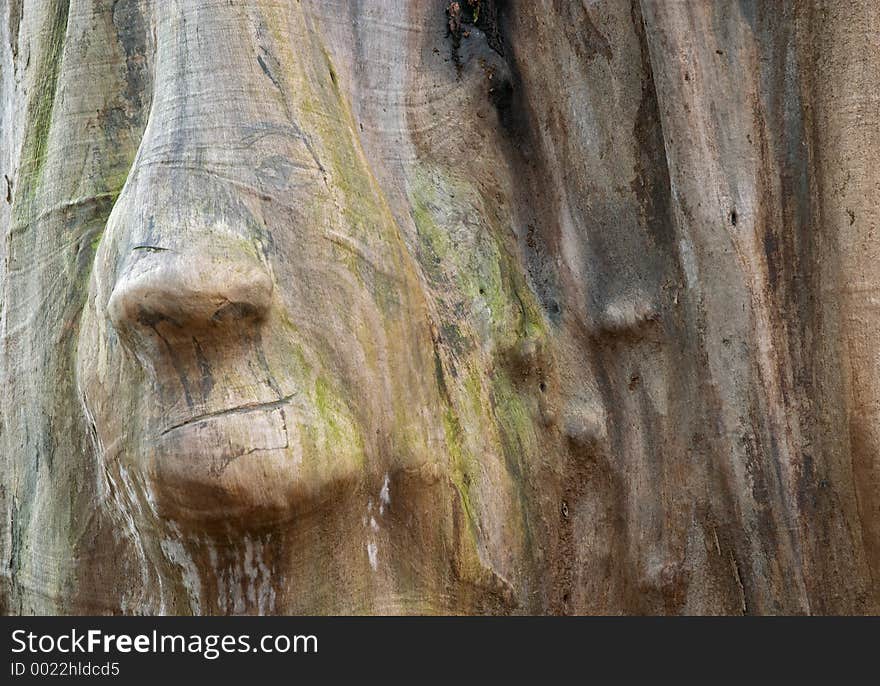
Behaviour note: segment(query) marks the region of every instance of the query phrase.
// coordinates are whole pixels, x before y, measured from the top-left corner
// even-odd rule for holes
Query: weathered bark
[[[880,333],[876,166],[880,7],[871,1],[433,0],[7,0],[0,14],[0,173],[4,174],[0,375],[2,382],[2,609],[8,613],[864,613],[880,611],[880,371],[872,342]]]

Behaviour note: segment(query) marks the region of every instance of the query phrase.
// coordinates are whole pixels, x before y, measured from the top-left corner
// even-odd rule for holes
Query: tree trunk
[[[872,342],[880,337],[878,102],[880,6],[870,0],[590,0],[374,0],[7,0],[0,14],[0,222],[0,375],[3,527],[0,531],[0,607],[6,613],[479,613],[880,613],[880,361]]]

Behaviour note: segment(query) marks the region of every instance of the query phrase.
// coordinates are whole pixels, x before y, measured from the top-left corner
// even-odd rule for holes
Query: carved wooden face
[[[0,612],[58,612],[551,612],[600,613],[876,612],[880,557],[876,356],[877,218],[873,82],[880,53],[866,48],[865,26],[877,26],[878,3],[855,3],[853,12],[819,12],[812,2],[676,2],[658,0],[6,0],[0,13],[0,411],[0,506],[10,524],[0,535]]]
[[[443,405],[433,341],[443,334],[428,312],[446,304],[462,307],[474,330],[450,335],[490,349],[473,371],[492,359],[497,335],[516,337],[539,325],[514,291],[504,254],[494,240],[475,237],[489,220],[474,189],[463,185],[456,201],[454,186],[429,167],[399,173],[391,188],[406,193],[410,216],[395,216],[381,178],[360,141],[364,129],[351,107],[352,51],[334,60],[303,9],[204,3],[174,3],[155,8],[149,110],[138,150],[98,248],[79,350],[81,387],[105,461],[128,471],[157,515],[182,520],[272,520],[370,475],[379,481],[394,470],[425,470],[434,478],[448,466],[447,435],[438,411]],[[436,286],[448,303],[434,303],[425,283]],[[408,225],[419,244],[408,246],[400,223]],[[133,389],[120,399],[118,388]]]
[[[413,371],[430,362],[430,340],[418,283],[398,229],[356,138],[356,125],[328,54],[321,51],[298,12],[186,3],[154,9],[156,31],[151,106],[139,149],[97,252],[81,355],[82,387],[105,458],[138,476],[144,495],[160,517],[258,523],[281,518],[371,474],[380,482],[387,471],[434,462],[437,451],[420,419],[435,400]],[[129,407],[121,407],[114,389],[134,387]]]
[[[683,578],[663,551],[690,536],[690,522],[666,528],[664,506],[648,507],[657,479],[690,473],[683,466],[654,472],[656,445],[684,461],[691,414],[669,398],[694,394],[696,354],[665,346],[682,281],[667,207],[668,184],[639,14],[626,4],[607,2],[605,29],[618,51],[612,54],[581,4],[568,4],[434,1],[92,0],[31,10],[24,24],[36,68],[27,86],[58,76],[49,123],[38,100],[24,138],[14,215],[24,230],[12,235],[6,287],[11,349],[58,362],[7,376],[5,445],[12,451],[31,436],[51,436],[52,474],[41,479],[22,467],[20,500],[69,520],[70,540],[45,545],[53,558],[73,561],[57,583],[76,586],[75,608],[167,612],[344,612],[608,610],[629,602],[632,576],[650,588]],[[23,326],[37,300],[52,305],[38,315],[51,326],[43,338]],[[83,485],[72,500],[58,495],[66,480]],[[610,562],[629,571],[602,587]],[[651,473],[641,479],[620,476],[635,463]],[[59,379],[68,384],[49,397],[44,389]],[[18,398],[31,399],[27,413],[14,406]]]
[[[335,549],[350,548],[348,565],[374,575],[396,548],[396,565],[473,568],[453,573],[472,585],[511,590],[476,557],[503,550],[508,571],[520,564],[524,513],[516,473],[538,446],[534,425],[542,421],[538,400],[546,321],[517,262],[499,111],[489,95],[494,80],[509,89],[504,60],[488,38],[475,37],[469,52],[449,54],[445,8],[409,6],[413,21],[437,29],[417,40],[382,23],[383,13],[340,3],[233,3],[219,2],[130,4],[126,22],[131,48],[126,88],[138,148],[97,248],[77,348],[78,387],[103,468],[101,477],[112,506],[132,515],[135,528],[167,540],[233,540],[244,535],[293,537],[307,559],[322,530],[307,523],[320,516],[337,522]],[[362,24],[376,27],[375,43],[358,44]],[[480,114],[449,121],[463,104]],[[491,533],[492,543],[474,544],[476,531]],[[334,24],[336,12],[349,13],[347,21]],[[446,119],[424,109],[442,106]]]

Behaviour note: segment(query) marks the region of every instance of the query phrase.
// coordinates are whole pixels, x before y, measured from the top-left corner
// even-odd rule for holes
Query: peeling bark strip
[[[7,202],[0,202],[0,508],[0,612],[31,613],[880,613],[880,380],[874,342],[880,335],[876,94],[880,9],[874,1],[506,0],[305,1],[123,0],[12,2],[0,14],[0,165]]]

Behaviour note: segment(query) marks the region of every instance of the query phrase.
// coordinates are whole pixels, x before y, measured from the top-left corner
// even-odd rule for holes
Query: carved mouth
[[[162,453],[169,457],[201,463],[211,477],[220,478],[229,466],[237,459],[256,453],[268,451],[287,451],[291,444],[284,409],[295,395],[291,394],[274,401],[244,404],[221,410],[196,415],[166,428],[159,435],[158,445]]]
[[[251,529],[275,526],[292,521],[330,503],[342,493],[349,493],[361,476],[364,454],[353,424],[348,427],[334,416],[330,427],[306,393],[298,392],[267,401],[239,404],[223,409],[181,417],[154,433],[143,463],[155,515],[198,530],[225,529],[231,526]]]
[[[165,436],[170,433],[186,427],[212,421],[220,418],[234,415],[254,413],[263,411],[280,410],[289,403],[294,398],[295,394],[291,394],[274,401],[258,403],[249,403],[221,410],[200,414],[172,425],[166,428],[160,432],[160,436]]]
[[[296,501],[296,493],[303,488],[301,469],[302,453],[298,432],[289,408],[293,394],[270,402],[246,404],[194,416],[165,428],[155,439],[151,471],[157,500],[164,515],[177,519],[219,519],[240,518],[258,521],[285,511]]]

